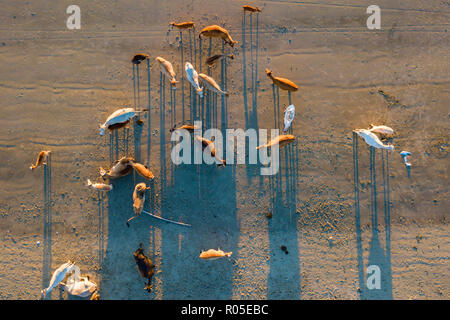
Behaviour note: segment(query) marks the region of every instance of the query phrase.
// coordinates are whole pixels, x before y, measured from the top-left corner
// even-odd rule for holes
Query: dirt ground
[[[0,1],[0,237],[0,299],[41,299],[40,290],[47,286],[53,270],[70,258],[99,285],[100,299],[450,299],[449,263],[450,251],[448,160],[450,86],[449,39],[450,3],[438,0],[376,1],[381,9],[381,30],[366,29],[366,7],[374,3],[365,0],[305,1],[110,1],[75,1],[81,9],[81,30],[66,29],[68,3],[61,1]],[[264,177],[259,174],[260,165],[176,165],[171,162],[170,127],[199,117],[207,127],[269,129],[282,127],[283,112],[290,102],[287,92],[280,89],[278,106],[266,68],[297,83],[300,89],[290,96],[297,110],[292,129],[297,141],[280,151],[281,170],[276,176]],[[182,62],[191,61],[198,71],[206,73],[205,58],[223,50],[221,40],[198,39],[199,30],[212,23],[224,26],[238,43],[233,48],[224,45],[224,52],[235,57],[211,69],[211,75],[231,93],[228,99],[206,95],[203,102],[194,97],[185,78]],[[136,173],[112,181],[113,191],[102,195],[86,187],[86,179],[101,181],[98,169],[127,154],[149,166],[157,178],[150,183]],[[395,129],[394,151],[375,151],[372,167],[369,147],[358,137],[357,157],[353,151],[352,129],[366,128],[371,124],[385,124]],[[136,106],[150,109],[141,126],[133,122],[127,128],[100,137],[99,126],[117,108]],[[147,194],[145,208],[159,216],[191,224],[191,228],[170,224],[142,214],[127,227],[125,221],[133,215],[132,198],[134,184],[146,181],[152,188]],[[141,243],[156,267],[151,294],[145,291],[132,255]],[[162,91],[157,55],[173,63],[179,82],[173,99],[167,78]],[[150,54],[150,84],[145,62],[139,68],[139,101],[135,102],[131,56],[141,52]],[[201,249],[219,248],[233,252],[231,258],[205,261],[198,258]],[[51,166],[40,167],[32,172],[28,169],[40,150],[52,150]],[[367,267],[375,265],[381,269],[381,289],[367,288]],[[195,21],[195,33],[170,29],[169,21]],[[359,212],[355,206],[354,163],[357,158],[359,171]],[[242,4],[260,6],[263,12],[247,16],[243,27]],[[409,177],[399,152],[409,150],[412,169]],[[56,288],[47,299],[74,299]],[[376,181],[371,180],[371,167],[375,172]],[[370,195],[376,186],[376,202]]]

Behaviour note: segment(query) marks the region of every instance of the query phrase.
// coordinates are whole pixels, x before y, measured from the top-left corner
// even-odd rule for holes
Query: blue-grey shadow
[[[270,259],[269,263],[270,269],[267,282],[267,298],[276,300],[283,299],[300,299],[301,295],[300,276],[300,263],[297,230],[297,219],[296,214],[298,171],[298,144],[295,142],[286,146],[280,150],[280,159],[284,158],[283,164],[276,175],[269,177],[270,199],[270,208],[272,215],[268,225],[270,249]],[[286,247],[286,252],[281,249],[282,245]]]
[[[204,261],[199,258],[200,251],[215,248],[236,252],[238,237],[236,220],[235,171],[233,167],[218,168],[214,165],[179,165],[174,172],[176,183],[164,190],[168,196],[161,200],[161,215],[166,218],[191,224],[190,228],[174,225],[155,220],[154,225],[162,230],[162,240],[161,249],[162,253],[163,299],[232,299],[233,259],[220,259],[213,261]]]
[[[98,193],[98,264],[101,269],[103,267],[104,259],[104,200],[105,196],[100,190]]]
[[[154,200],[154,184],[145,179],[131,170],[128,175],[116,179],[112,179],[108,182],[113,185],[113,189],[107,193],[107,216],[108,240],[102,265],[102,280],[99,292],[102,299],[121,299],[125,298],[130,300],[137,299],[141,300],[154,298],[154,292],[148,293],[144,288],[147,281],[139,275],[132,253],[143,243],[145,253],[154,261],[154,253],[148,245],[149,225],[148,221],[152,218],[144,214],[133,220],[127,228],[126,220],[134,215],[132,195],[136,184],[142,182],[152,187],[146,195],[145,209],[152,212]],[[135,151],[134,157],[137,161],[140,157],[140,141],[142,125],[135,123],[133,127],[137,132],[133,133],[134,137]],[[101,220],[105,219],[105,214],[103,206],[103,199],[99,204],[99,215],[101,212]],[[104,233],[100,229],[103,225],[103,221],[99,221],[99,232]],[[99,252],[104,245],[102,240],[99,244]],[[113,138],[111,148],[115,148],[115,142]]]
[[[220,259],[212,261],[205,261],[199,258],[200,251],[215,248],[236,252],[238,240],[238,227],[236,221],[236,174],[234,166],[218,167],[214,164],[208,165],[182,164],[175,166],[172,179],[173,183],[161,189],[161,215],[166,218],[191,224],[190,228],[175,225],[160,221],[155,221],[154,226],[161,229],[162,237],[161,249],[162,255],[163,299],[231,299],[234,259]],[[161,172],[165,172],[166,162],[171,161],[165,152],[165,137],[160,139],[161,159]],[[222,132],[223,136],[228,123],[227,102],[223,102],[221,116]],[[218,114],[217,109],[217,100],[211,94],[210,115]],[[161,128],[165,128],[164,118],[161,118]],[[226,89],[226,82],[222,77],[222,86]],[[226,141],[224,141],[224,150],[226,150]],[[161,173],[161,180],[165,179]]]
[[[247,74],[246,42],[246,11],[243,12],[242,29],[242,41],[243,63],[243,89],[244,109],[246,130],[250,129],[259,130],[258,119],[258,107],[257,103],[258,87],[257,73],[258,67],[258,48],[259,44],[258,40],[259,36],[259,16],[257,13],[256,36],[256,40],[255,51],[254,48],[253,39],[252,14],[249,14],[250,20],[250,63],[249,61],[251,72],[251,89],[250,89],[252,98],[251,109],[249,108],[248,103]],[[247,182],[251,183],[254,177],[259,176],[259,185],[260,189],[264,188],[262,176],[259,174],[261,166],[260,166],[258,161],[257,164],[250,164],[246,165]],[[246,141],[248,145],[248,137]]]
[[[355,204],[355,220],[357,247],[357,258],[359,290],[358,291],[361,299],[368,300],[393,300],[392,287],[391,246],[390,234],[391,230],[390,220],[389,175],[389,164],[388,151],[382,150],[377,150],[380,155],[383,186],[383,199],[385,238],[385,247],[382,246],[379,237],[378,220],[379,222],[378,211],[377,173],[376,156],[377,151],[374,147],[369,147],[369,163],[370,185],[370,201],[369,205],[370,211],[371,238],[369,244],[369,254],[367,266],[364,265],[361,224],[360,201],[359,159],[358,146],[358,137],[355,132],[353,135],[353,154],[354,176]],[[380,271],[380,288],[368,284],[367,281],[372,279],[375,274],[370,270],[369,266],[377,266]]]
[[[133,253],[138,247],[141,242],[147,245],[148,241],[141,236],[148,233],[148,225],[145,221],[147,217],[142,215],[131,222],[128,228],[126,224],[127,219],[134,215],[132,207],[132,195],[134,190],[135,180],[134,174],[131,173],[126,176],[109,181],[113,186],[113,190],[108,193],[108,240],[103,267],[103,271],[102,284],[99,291],[102,299],[123,299],[123,296],[130,300],[135,299],[147,299],[152,296],[144,290],[145,280],[139,274],[133,257]],[[148,249],[144,246],[146,253]]]
[[[47,288],[49,284],[51,277],[52,269],[52,214],[51,210],[52,204],[52,156],[51,153],[48,157],[47,162],[44,166],[44,205],[43,228],[43,261],[42,268],[43,272],[42,279],[42,288]],[[51,299],[51,292],[47,294],[46,299]]]
[[[133,121],[133,125],[134,143],[134,157],[135,161],[140,162],[141,162],[141,140],[143,128],[143,124],[139,124],[137,121]],[[129,139],[125,140],[128,141],[128,140]],[[128,144],[127,141],[126,144]]]
[[[406,165],[406,167],[405,165],[408,177],[409,179],[411,176],[411,166]]]
[[[129,133],[130,129],[127,125],[122,128],[116,129],[110,132],[109,137],[110,140],[109,145],[109,159],[111,164],[112,163],[120,158],[120,154],[127,155],[129,154]],[[135,134],[135,139],[140,139],[140,136],[136,138],[136,131]],[[140,153],[140,146],[138,151]],[[119,136],[122,135],[122,138]]]

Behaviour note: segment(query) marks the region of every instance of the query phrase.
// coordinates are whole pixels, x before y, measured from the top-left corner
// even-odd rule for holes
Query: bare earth
[[[40,299],[54,269],[70,258],[99,284],[101,299],[450,299],[449,158],[450,77],[449,40],[450,3],[434,0],[380,1],[382,30],[372,32],[366,28],[366,8],[373,2],[364,0],[304,1],[102,1],[76,0],[81,9],[81,30],[67,30],[65,1],[1,1],[0,19],[0,287],[0,299]],[[260,177],[258,165],[198,166],[174,166],[170,160],[171,145],[169,128],[183,121],[181,81],[176,91],[176,104],[171,103],[167,78],[164,105],[161,100],[159,67],[153,58],[161,56],[172,62],[180,82],[183,71],[178,31],[169,29],[169,21],[195,21],[195,60],[190,54],[188,33],[183,34],[184,62],[191,60],[199,72],[207,72],[204,62],[208,55],[209,39],[202,40],[202,56],[200,61],[198,31],[211,23],[226,27],[238,45],[224,48],[236,58],[227,62],[228,104],[217,98],[217,107],[209,106],[217,114],[217,128],[270,128],[281,126],[284,108],[289,104],[287,92],[280,90],[279,123],[275,123],[272,86],[264,71],[268,67],[277,76],[288,78],[299,85],[299,90],[291,95],[297,111],[292,130],[298,141],[280,152],[282,168],[276,177]],[[396,130],[395,150],[389,152],[390,216],[385,216],[381,152],[376,152],[378,215],[370,215],[369,147],[359,138],[360,228],[356,227],[352,147],[352,128],[367,128],[371,123],[388,125]],[[123,155],[134,156],[150,167],[156,177],[146,201],[146,209],[158,215],[191,224],[190,228],[169,224],[144,215],[134,220],[129,229],[124,222],[133,215],[132,194],[135,183],[146,181],[136,174],[113,181],[114,189],[102,197],[86,187],[86,179],[100,181],[98,170]],[[117,108],[134,106],[131,56],[142,51],[151,55],[151,107],[141,128],[133,123],[113,137],[98,135],[99,125]],[[156,267],[152,293],[146,292],[132,255],[141,242]],[[246,21],[245,64],[241,5],[250,4],[264,9],[259,15],[258,57],[256,66],[256,15]],[[40,150],[52,150],[51,182],[43,185],[49,168],[28,169]],[[381,290],[366,288],[367,265],[378,265],[383,273]],[[233,253],[230,259],[203,261],[197,257],[202,249],[219,248]],[[140,65],[140,106],[148,107],[146,63]],[[258,69],[257,104],[252,103],[251,69]],[[410,179],[399,153],[403,149],[412,152]],[[185,120],[190,120],[189,84],[184,80]],[[72,299],[57,289],[50,294],[50,299]],[[212,54],[222,52],[221,40],[213,39]],[[44,206],[44,188],[51,187],[50,206]],[[221,64],[211,72],[220,85]],[[286,245],[288,255],[280,249]]]

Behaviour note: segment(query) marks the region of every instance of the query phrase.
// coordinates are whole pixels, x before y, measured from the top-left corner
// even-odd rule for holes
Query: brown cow
[[[51,152],[52,151],[41,151],[38,155],[36,162],[33,166],[33,164],[29,167],[32,171],[38,167],[42,165],[47,163],[48,158]]]
[[[279,77],[275,77],[272,75],[272,71],[268,69],[266,69],[266,73],[268,77],[272,80],[273,84],[276,85],[282,89],[285,90],[293,92],[298,90],[298,86],[293,82],[291,80]]]
[[[200,31],[199,37],[201,40],[201,36],[210,37],[220,38],[230,45],[232,48],[237,42],[238,41],[234,41],[227,30],[217,25],[213,25],[205,27],[201,32]]]
[[[150,259],[144,254],[143,249],[143,245],[144,244],[140,243],[140,246],[133,254],[136,264],[137,265],[139,274],[144,278],[148,278],[148,282],[144,289],[146,289],[149,293],[151,290],[151,284],[152,278],[154,274],[154,269],[155,267]]]

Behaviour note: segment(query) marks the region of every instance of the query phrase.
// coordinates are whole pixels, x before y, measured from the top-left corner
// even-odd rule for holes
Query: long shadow
[[[212,261],[204,261],[199,258],[200,251],[215,248],[236,252],[237,247],[236,198],[235,172],[234,167],[219,168],[214,165],[201,165],[198,171],[195,165],[179,165],[175,171],[177,183],[166,189],[166,194],[170,194],[170,199],[161,200],[161,216],[191,224],[192,228],[186,228],[161,222],[154,222],[162,229],[162,243],[161,247],[162,255],[163,299],[232,299],[233,259],[220,259]],[[179,290],[180,286],[184,289]]]
[[[254,74],[253,95],[253,104],[254,108],[255,108],[257,104],[258,90],[258,65],[259,45],[259,13],[257,13],[256,16],[256,38],[255,59]]]
[[[280,126],[280,104],[279,87],[272,84],[273,97],[274,107],[274,126],[275,128],[279,128]]]
[[[50,153],[47,160],[47,164],[44,164],[44,208],[43,231],[43,264],[42,288],[47,288],[51,279],[52,255],[52,212],[51,214],[52,200],[51,196],[52,194],[52,156]],[[47,295],[46,299],[51,299],[51,292]]]
[[[180,44],[181,58],[181,73],[180,71],[181,77],[181,93],[182,109],[182,121],[184,124],[185,120],[185,103],[184,84],[184,53],[183,34],[181,30],[180,32],[180,41],[179,46]]]
[[[248,106],[247,73],[246,44],[246,12],[243,10],[242,31],[242,40],[243,62],[243,90],[244,106],[246,129],[253,129],[258,131],[259,127],[258,122],[258,114],[257,97],[258,92],[257,79],[258,66],[259,26],[259,14],[257,14],[255,53],[253,53],[253,38],[252,13],[249,14],[250,18],[250,56],[251,78],[252,107],[250,111]],[[251,165],[250,164],[246,166],[247,179],[250,184],[254,177],[259,175],[259,184],[260,188],[264,188],[263,183],[263,179],[259,174],[260,166],[259,164]]]
[[[298,163],[298,146],[297,142],[293,142],[280,150],[280,167],[277,174],[268,177],[269,183],[270,205],[272,217],[269,221],[270,263],[270,270],[267,282],[267,298],[276,300],[283,299],[300,299],[301,295],[300,278],[300,265],[297,230],[296,208],[297,198],[297,183],[299,178]],[[274,114],[278,114],[279,108],[274,89]],[[279,122],[275,120],[274,128],[279,130]],[[282,245],[286,247],[286,252],[281,249]],[[284,187],[283,184],[283,175],[284,177]],[[281,161],[284,157],[284,162]]]
[[[378,219],[377,193],[375,152],[375,148],[370,147],[370,157],[371,179],[371,216],[372,236],[369,247],[369,252],[368,267],[374,265],[378,266],[380,268],[381,276],[381,288],[369,289],[366,287],[364,299],[392,299],[392,281],[390,277],[391,261],[387,259],[385,251],[382,247],[379,240]],[[386,214],[386,200],[385,198],[385,216]],[[385,175],[383,177],[384,181],[386,181]],[[390,228],[390,222],[388,226],[384,226]]]
[[[371,237],[369,245],[369,256],[366,268],[364,264],[361,227],[360,202],[359,198],[360,194],[358,148],[357,136],[354,132],[353,140],[354,160],[355,216],[358,268],[359,293],[361,299],[370,300],[386,300],[393,299],[392,290],[391,256],[390,251],[390,211],[389,188],[389,172],[388,151],[384,157],[384,151],[380,149],[382,173],[383,188],[385,234],[385,248],[381,245],[379,237],[378,221],[377,182],[376,155],[377,151],[374,147],[369,147],[369,163],[370,185],[370,213]],[[380,287],[374,286],[372,281],[376,275],[374,268],[379,268],[380,282]]]
[[[183,164],[176,166],[174,173],[174,183],[166,188],[161,193],[161,215],[172,220],[181,221],[191,224],[192,228],[187,228],[156,221],[154,225],[162,229],[162,242],[161,246],[162,256],[163,299],[231,299],[234,259],[221,259],[210,261],[204,261],[199,258],[200,251],[215,248],[236,252],[238,240],[238,228],[236,222],[236,174],[234,166],[219,167],[205,164],[197,165]],[[227,103],[223,102],[221,116],[222,131],[223,135],[228,123]],[[211,94],[210,115],[217,114],[217,99]],[[167,155],[161,153],[161,165],[166,166],[165,162],[170,160]],[[223,89],[226,90],[226,76],[221,77]],[[166,141],[161,139],[161,149]],[[224,150],[226,150],[226,141],[224,141]],[[223,68],[224,76],[227,68]],[[185,289],[179,291],[180,286]],[[162,120],[161,127],[165,126]]]
[[[137,101],[136,84],[136,69],[135,64],[132,64],[132,73],[133,91],[133,97],[134,107],[136,110],[137,106]]]
[[[250,58],[251,74],[251,78],[252,96],[252,105],[254,101],[254,69],[253,50],[253,25],[252,27],[253,16],[254,15],[250,14]]]
[[[355,230],[356,234],[357,256],[358,279],[360,294],[360,299],[365,291],[364,274],[364,265],[363,256],[362,239],[361,228],[360,205],[360,187],[359,172],[358,149],[358,135],[353,131],[353,159],[354,181],[355,205]]]
[[[139,217],[131,222],[129,229],[126,225],[126,220],[133,215],[132,202],[132,196],[134,188],[134,178],[132,173],[126,176],[109,181],[113,185],[113,189],[108,194],[108,240],[103,268],[103,275],[100,295],[104,299],[148,299],[149,295],[143,288],[145,280],[138,273],[133,257],[133,253],[138,247],[140,242],[147,243],[140,235],[148,233],[148,224],[145,223],[145,216]]]
[[[109,137],[110,141],[109,142],[109,158],[111,164],[113,162],[115,158],[114,151],[114,147],[115,143],[113,134],[110,134]]]
[[[140,84],[139,65],[141,64],[132,64],[132,74],[133,90],[134,106],[135,110],[139,111],[140,109]],[[149,63],[147,58],[147,65],[149,71]],[[140,117],[138,114],[138,118]]]
[[[205,98],[201,100],[201,116],[203,125],[203,129],[218,128],[217,107],[218,97],[217,93],[206,89]],[[221,62],[220,75],[220,86],[224,92],[226,90],[227,83],[226,66],[226,62],[223,58]],[[210,38],[209,43],[208,56],[211,56],[213,51],[213,45],[212,38]],[[224,109],[226,102],[226,98],[224,95],[220,95],[221,97],[221,101],[222,109]],[[208,75],[215,79],[218,78],[212,74],[213,68],[208,68]],[[223,41],[222,44],[222,53],[225,54],[225,46]],[[218,50],[217,45],[215,45],[214,51]]]
[[[115,158],[113,159],[119,159],[119,151],[120,147],[119,138],[119,130],[114,130],[112,134],[114,135],[114,139],[115,143],[114,148],[114,152]]]
[[[298,170],[298,146],[295,142],[280,150],[280,158],[284,156],[284,166],[281,166],[279,172],[274,176],[269,177],[271,209],[272,217],[269,221],[270,263],[269,261],[270,269],[267,282],[267,298],[276,300],[283,299],[301,299],[300,272],[300,263],[297,230],[296,208],[297,196],[297,183],[299,175]],[[286,251],[282,251],[282,246],[286,246]]]
[[[383,178],[384,200],[384,220],[386,248],[386,277],[387,295],[389,299],[393,299],[392,286],[392,271],[391,248],[391,203],[390,198],[389,175],[389,150],[384,150],[385,154],[385,158],[382,151],[381,156],[383,167]]]
[[[150,251],[147,245],[149,241],[141,236],[148,233],[148,223],[147,221],[150,217],[143,215],[133,220],[128,228],[126,224],[127,219],[134,215],[132,207],[133,202],[132,195],[136,184],[142,182],[150,183],[132,170],[131,173],[123,177],[108,181],[113,185],[113,189],[108,192],[107,210],[108,214],[107,218],[108,222],[108,239],[104,260],[102,257],[102,280],[100,288],[100,296],[104,299],[147,299],[155,297],[153,293],[148,294],[144,287],[146,281],[138,273],[135,262],[133,257],[133,253],[138,247],[141,242],[145,244],[144,246],[146,254],[154,259],[153,255],[154,251]],[[101,198],[99,204],[99,233],[99,255],[104,245],[102,239],[104,227],[103,222],[105,215],[103,204],[103,198]],[[135,152],[134,157],[136,161],[140,161],[140,141],[142,126],[136,123],[134,124]],[[150,182],[151,189],[150,194],[147,194],[146,209],[151,211],[154,200],[154,185]],[[151,205],[149,210],[147,201]],[[113,149],[114,145],[109,148]],[[137,285],[139,289],[135,289]]]
[[[137,104],[135,109],[138,111],[140,111],[140,81],[139,68],[140,64],[136,64],[136,86],[137,100]],[[139,116],[138,117],[139,119]]]
[[[393,299],[392,286],[392,275],[391,252],[391,234],[390,211],[390,197],[389,174],[389,150],[384,150],[385,155],[381,151],[382,159],[383,180],[384,198],[384,207],[385,229],[385,234],[386,256],[386,282],[388,295],[389,299]]]
[[[244,108],[246,125],[248,122],[248,111],[247,90],[247,71],[246,50],[246,24],[245,20],[246,16],[245,11],[243,12],[242,25],[242,42],[243,64],[243,90]]]
[[[176,121],[176,95],[177,91],[175,90],[169,85],[169,89],[171,96],[170,101],[171,111],[171,115],[170,128],[171,128],[175,127]],[[170,173],[171,180],[171,184],[175,183],[174,182],[174,178],[173,173],[175,169],[174,166],[173,162],[170,162],[170,169],[171,175]],[[174,145],[174,142],[170,142],[171,147],[175,146]]]
[[[166,149],[165,140],[165,100],[165,75],[162,73],[160,73],[160,176],[160,180],[161,186],[160,195],[164,195],[165,190],[167,183],[167,172],[165,164],[165,147]]]
[[[105,212],[105,195],[99,195],[99,224],[98,228],[99,246],[99,264],[102,269],[102,277],[99,290],[102,299],[146,299],[154,297],[153,293],[147,293],[144,289],[145,281],[138,273],[132,253],[137,249],[140,243],[144,243],[145,252],[154,260],[153,251],[146,246],[148,242],[141,235],[148,234],[148,224],[144,222],[146,218],[144,214],[133,221],[128,228],[126,224],[127,219],[134,215],[132,207],[133,202],[132,197],[135,185],[140,182],[145,182],[152,187],[147,196],[145,207],[148,211],[152,211],[154,204],[154,185],[133,172],[123,177],[108,181],[113,185],[113,189],[107,193],[107,216]],[[109,149],[110,153],[110,164],[117,160],[122,156],[129,156],[129,127],[124,127],[122,145],[119,136],[119,130],[114,130],[110,135]],[[147,59],[147,83],[148,105],[147,132],[148,138],[147,163],[150,164],[151,137],[151,116],[150,63]],[[141,162],[141,140],[143,125],[133,121],[134,155],[135,160]],[[133,66],[133,84],[136,100],[136,89],[139,90],[139,83]],[[103,221],[107,218],[108,241],[105,249],[104,238],[105,226]],[[135,107],[139,105],[139,101],[135,101]],[[138,82],[138,88],[135,87]]]
[[[136,118],[136,121],[133,121],[134,145],[134,157],[137,162],[141,162],[141,139],[143,128],[143,122],[140,121],[140,114],[139,112]],[[150,68],[149,59],[147,59],[147,73],[148,107],[148,122],[149,126],[148,130],[150,130],[150,115],[149,117],[150,109],[150,98],[151,100],[150,91]],[[140,89],[139,64],[136,65],[137,81],[137,105],[136,110],[139,111],[140,109]],[[123,151],[126,156],[128,153],[128,130],[126,137],[124,132],[124,136],[123,141],[124,144]]]
[[[134,157],[137,162],[141,162],[141,138],[143,129],[143,125],[137,123],[137,121],[134,121],[133,123],[134,145]]]
[[[190,121],[194,121],[193,110],[192,108],[193,104],[193,92],[192,87],[187,80],[187,85],[189,89],[189,117]],[[192,33],[191,29],[188,30],[189,40],[189,47],[190,59],[189,61],[192,65],[193,61],[193,50],[192,37]],[[183,77],[185,77],[185,67],[183,63],[182,68]],[[194,40],[195,42],[195,37]]]
[[[148,97],[148,103],[147,124],[147,166],[150,167],[151,144],[151,92],[151,86],[150,67],[150,63],[148,58],[147,61],[147,83],[148,89],[147,87]]]
[[[109,158],[110,164],[119,159],[120,154],[129,155],[129,140],[130,130],[128,126],[126,126],[121,129],[116,129],[110,132],[109,137]],[[134,132],[135,139],[140,139],[140,133]],[[140,146],[138,146],[138,152],[140,152]],[[136,125],[134,122],[134,128]],[[136,141],[135,143],[135,149],[136,147]],[[142,131],[142,127],[140,130]],[[135,131],[137,130],[139,129],[135,129]]]
[[[142,221],[147,217],[141,216],[134,220],[128,229],[126,223],[127,219],[134,215],[132,207],[132,196],[135,184],[141,182],[145,182],[143,178],[133,171],[126,176],[108,181],[113,185],[113,189],[108,192],[107,208],[108,234],[108,240],[105,251],[103,237],[105,229],[104,222],[105,217],[104,196],[99,196],[99,263],[102,268],[102,274],[101,285],[99,289],[102,299],[147,299],[153,296],[144,290],[145,280],[139,276],[134,260],[133,253],[141,243],[149,243],[139,235],[148,233],[148,225]],[[122,144],[119,138],[119,130],[114,130],[110,136],[110,162],[112,163],[122,156],[129,156],[129,128],[125,127],[123,131],[123,139]],[[141,138],[143,126],[133,120],[134,156],[136,161],[141,162]],[[135,285],[139,285],[139,290],[135,290]],[[147,122],[150,123],[150,111]],[[151,156],[148,152],[148,162]],[[149,144],[152,136],[149,135]],[[145,248],[146,254],[149,248]]]
[[[98,194],[98,265],[101,267],[99,268],[103,267],[104,257],[104,197],[103,193],[99,191]]]
[[[202,116],[201,111],[201,107],[205,102],[205,98],[200,98],[195,89],[191,86],[192,90],[193,99],[192,101],[193,115],[193,119],[198,120],[200,120]],[[202,70],[201,68],[202,50],[202,39],[199,39],[198,52],[199,56],[199,60],[198,67],[197,66],[197,58],[196,51],[197,53],[196,44],[196,38],[194,38],[194,53],[195,67],[197,71]],[[204,93],[205,95],[205,91],[204,89]]]

